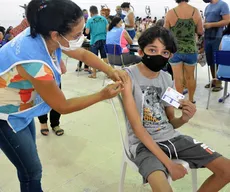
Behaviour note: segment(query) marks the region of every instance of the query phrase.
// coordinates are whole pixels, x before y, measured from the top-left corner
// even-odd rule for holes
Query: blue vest
[[[225,78],[230,78],[230,66],[225,66],[219,65],[218,67],[217,76]],[[220,50],[230,51],[230,35],[225,35],[224,37],[223,35],[222,42],[222,49]]]
[[[60,63],[61,57],[61,53],[62,53],[60,48],[56,50],[57,61],[58,59],[57,65],[53,62],[50,56],[44,39],[39,35],[35,38],[30,37],[30,28],[27,29],[4,46],[0,50],[0,76],[8,72],[12,68],[18,65],[33,62],[38,62],[44,64],[52,70],[53,74],[58,85],[60,85],[61,76]],[[0,119],[6,120],[11,128],[16,132],[17,132],[25,128],[32,121],[34,117],[40,116],[48,113],[51,109],[41,98],[37,93],[35,100],[35,106],[31,108],[27,109],[23,111],[9,114],[0,113]]]
[[[107,32],[106,43],[107,44],[112,44],[121,45],[121,36],[124,29],[123,28],[119,28],[115,27],[114,28]]]

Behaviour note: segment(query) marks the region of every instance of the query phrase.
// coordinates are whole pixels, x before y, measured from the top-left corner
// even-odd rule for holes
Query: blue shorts
[[[186,65],[193,66],[197,64],[198,56],[198,54],[196,53],[175,53],[171,59],[170,58],[169,63],[173,66],[177,65],[182,63]]]
[[[215,62],[214,55],[215,52],[219,50],[219,46],[221,42],[221,38],[217,38],[213,40],[211,40],[205,39],[205,45],[204,49],[205,47],[205,51],[207,63],[210,66],[214,66]]]
[[[98,56],[98,53],[99,51],[102,59],[107,58],[106,52],[105,50],[106,40],[98,40],[98,41],[91,45],[90,47],[90,51],[96,55]]]

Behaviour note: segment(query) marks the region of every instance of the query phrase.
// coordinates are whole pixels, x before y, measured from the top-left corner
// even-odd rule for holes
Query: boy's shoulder
[[[131,81],[133,79],[136,74],[137,76],[138,67],[137,65],[131,65],[133,66],[125,67],[124,69],[129,75],[131,77]],[[172,78],[170,74],[169,73],[162,70],[161,70],[159,74],[159,77],[160,75],[162,79],[167,82],[170,83],[172,82]],[[141,73],[138,73],[139,74],[141,75]]]
[[[160,72],[160,76],[161,74],[164,78],[171,79],[172,79],[171,75],[167,72],[163,70],[161,70]]]

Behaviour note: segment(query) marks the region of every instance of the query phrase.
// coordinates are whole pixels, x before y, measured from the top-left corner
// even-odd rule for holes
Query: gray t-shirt
[[[161,98],[168,87],[173,87],[173,83],[170,75],[164,71],[160,71],[159,76],[153,79],[149,79],[142,75],[138,69],[137,65],[125,68],[131,79],[132,83],[133,95],[139,114],[140,114],[143,126],[147,129],[148,132],[156,142],[160,142],[168,140],[180,135],[180,133],[174,129],[172,125],[170,124],[165,111],[165,107],[170,106],[170,105],[164,102]],[[135,157],[137,147],[141,142],[136,136],[133,131],[129,122],[127,122],[128,128],[128,135],[130,151]]]

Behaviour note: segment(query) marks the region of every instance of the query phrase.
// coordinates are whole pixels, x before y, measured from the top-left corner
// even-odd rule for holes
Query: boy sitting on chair
[[[168,87],[172,87],[173,85],[170,75],[162,71],[172,54],[176,52],[176,47],[174,39],[168,30],[162,27],[153,27],[146,30],[141,36],[138,41],[140,47],[139,54],[142,58],[142,62],[138,64],[125,69],[129,75],[129,79],[122,94],[123,103],[128,120],[128,132],[130,151],[133,159],[145,181],[149,183],[153,192],[171,192],[172,189],[167,180],[167,174],[170,174],[173,180],[183,178],[187,173],[186,169],[181,165],[174,163],[171,159],[180,159],[188,162],[189,166],[194,169],[205,167],[214,173],[206,180],[198,191],[201,192],[216,192],[223,188],[226,184],[230,182],[230,161],[204,144],[188,136],[180,134],[176,129],[188,122],[192,118],[196,111],[195,105],[185,99],[180,102],[182,109],[182,115],[179,119],[174,116],[174,107],[167,104],[160,99]]]

